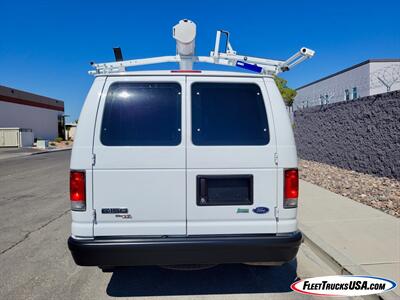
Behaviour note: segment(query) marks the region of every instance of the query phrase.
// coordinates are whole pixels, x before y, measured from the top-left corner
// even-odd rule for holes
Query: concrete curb
[[[303,240],[304,243],[313,250],[313,252],[332,268],[336,273],[343,275],[369,275],[373,276],[375,275],[368,272],[361,266],[354,262],[349,258],[338,251],[327,243],[320,237],[314,234],[307,230],[307,226],[299,223],[299,228],[303,234],[304,239]],[[384,293],[375,295],[363,296],[364,299],[376,299],[393,300],[398,299],[398,295],[396,295],[393,291],[389,291]]]
[[[6,160],[11,159],[24,157],[28,157],[33,155],[37,155],[55,152],[66,151],[70,150],[73,148],[71,147],[67,148],[57,149],[51,149],[35,152],[22,152],[9,154],[0,156],[0,160]]]
[[[28,155],[37,155],[49,153],[56,152],[67,151],[72,150],[72,147],[69,147],[67,148],[54,149],[44,150],[39,152],[35,152],[27,154]]]

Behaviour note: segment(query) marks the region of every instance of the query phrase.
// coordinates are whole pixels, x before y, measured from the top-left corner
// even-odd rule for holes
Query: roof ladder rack
[[[315,52],[313,50],[303,47],[297,52],[285,61],[241,55],[237,54],[230,43],[229,38],[229,32],[221,30],[217,30],[214,51],[211,51],[210,56],[195,56],[195,48],[196,24],[188,19],[184,19],[173,27],[173,37],[176,41],[176,55],[172,56],[164,56],[147,58],[130,60],[122,60],[122,53],[120,48],[113,48],[116,58],[116,62],[98,63],[91,63],[95,70],[89,72],[89,74],[108,74],[112,73],[125,72],[127,67],[131,67],[164,63],[179,63],[181,70],[192,70],[194,62],[208,63],[219,65],[234,66],[242,68],[262,74],[269,75],[275,75],[289,70],[298,64],[314,56]],[[226,35],[225,52],[220,52],[220,45],[221,35]]]

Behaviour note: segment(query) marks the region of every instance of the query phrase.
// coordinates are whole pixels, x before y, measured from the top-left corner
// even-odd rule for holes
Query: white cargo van
[[[184,70],[127,72],[124,68],[135,65],[138,61],[120,61],[96,65],[96,76],[83,107],[72,152],[70,180],[72,215],[72,234],[68,242],[73,258],[78,265],[107,268],[121,266],[231,263],[254,262],[281,264],[294,258],[303,237],[297,228],[298,176],[296,150],[288,113],[269,69],[258,60],[256,67],[263,66],[261,74],[213,71]],[[227,53],[235,56],[235,63],[251,64],[251,58],[242,61],[238,55]],[[188,67],[187,62],[177,51],[176,61]],[[221,63],[224,57],[217,49],[211,54],[220,56],[214,61]],[[289,66],[277,61],[275,70],[282,70]]]

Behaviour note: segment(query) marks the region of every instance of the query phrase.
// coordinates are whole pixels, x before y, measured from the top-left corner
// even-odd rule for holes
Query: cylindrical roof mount
[[[173,37],[176,41],[176,48],[177,54],[181,57],[182,61],[180,63],[180,69],[185,70],[191,70],[193,65],[193,57],[195,54],[195,46],[196,28],[196,24],[188,19],[180,20],[179,23],[173,27]]]

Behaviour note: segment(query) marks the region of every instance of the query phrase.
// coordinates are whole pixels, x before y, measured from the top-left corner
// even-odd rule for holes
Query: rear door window
[[[181,141],[181,86],[177,83],[146,83],[118,82],[111,85],[108,91],[105,104],[101,128],[101,141],[103,145],[110,146],[170,146],[179,145]]]
[[[261,91],[258,85],[250,83],[211,83],[199,82],[192,84],[191,90],[192,112],[192,141],[194,145],[208,145],[212,146],[223,145],[266,145],[269,141],[269,135],[268,124],[264,102]]]

